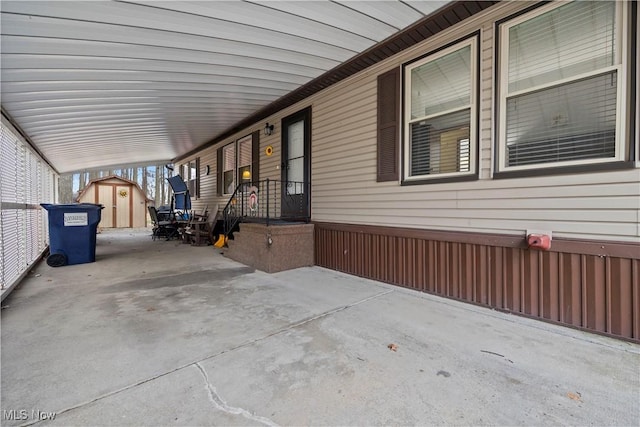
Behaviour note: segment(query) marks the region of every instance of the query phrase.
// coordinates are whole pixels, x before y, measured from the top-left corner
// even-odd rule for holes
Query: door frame
[[[301,110],[286,117],[281,120],[281,151],[282,155],[281,160],[281,180],[283,183],[281,191],[281,217],[296,220],[303,220],[308,221],[311,217],[311,124],[312,108],[310,106]],[[304,183],[302,205],[304,212],[286,212],[285,207],[285,199],[287,196],[287,188],[285,183],[288,176],[287,171],[288,149],[288,126],[303,120],[304,126],[303,144],[304,146],[304,160],[303,175]]]

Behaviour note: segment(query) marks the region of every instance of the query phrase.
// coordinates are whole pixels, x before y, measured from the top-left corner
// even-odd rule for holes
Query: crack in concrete
[[[255,415],[244,409],[230,406],[220,397],[211,383],[206,372],[202,366],[198,363],[192,364],[199,370],[203,377],[205,382],[205,387],[208,392],[208,396],[210,401],[216,409],[234,415],[241,415],[249,420],[258,422],[271,427],[278,427],[280,426],[271,420],[265,417]]]
[[[213,359],[224,354],[246,347],[265,340],[269,338],[286,332],[314,321],[383,296],[395,292],[395,289],[391,289],[352,303],[330,310],[292,324],[264,336],[245,342],[233,347],[203,358],[180,366],[160,374],[145,379],[113,391],[104,394],[89,400],[55,412],[57,416],[83,407],[104,399],[135,388],[141,385],[155,380],[195,365],[199,367],[199,363],[208,360]],[[38,424],[43,420],[33,420],[18,426],[21,427],[26,427]],[[270,424],[269,425],[276,426],[276,424]]]
[[[213,358],[234,350],[251,345],[269,338],[275,336],[317,320],[342,311],[388,294],[396,291],[394,290],[388,290],[350,304],[343,306],[324,312],[312,317],[299,321],[272,333],[241,344],[228,350],[225,350],[215,355],[208,357]],[[202,360],[201,361],[207,360],[208,358]]]
[[[253,339],[229,348],[225,349],[184,366],[176,369],[176,371],[192,364],[203,362],[237,350],[243,348],[247,347],[304,325],[314,321],[331,315],[372,300],[397,291],[395,290],[391,289],[349,304],[324,312],[312,317],[291,324],[266,335]]]

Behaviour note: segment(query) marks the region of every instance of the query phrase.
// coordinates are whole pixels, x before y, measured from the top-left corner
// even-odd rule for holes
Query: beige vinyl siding
[[[209,149],[199,155],[200,159],[199,171],[200,177],[200,197],[196,200],[192,200],[192,205],[197,209],[202,209],[206,205],[210,212],[215,209],[215,205],[208,202],[208,195],[216,196],[216,165],[217,159],[215,150]],[[210,168],[209,175],[206,175],[206,170],[207,164]]]
[[[277,181],[281,181],[281,153],[282,151],[280,142],[281,134],[280,121],[281,117],[276,118],[271,118],[265,121],[275,125],[274,132],[270,135],[264,135],[264,132],[260,131],[260,180],[263,181],[267,179]],[[280,215],[280,193],[272,194],[275,186],[271,185],[269,191],[269,215],[276,217]],[[266,212],[266,208],[267,198],[266,194],[260,194],[259,197],[260,208],[262,212]],[[265,154],[265,150],[270,144],[274,151],[270,157]],[[276,191],[280,190],[280,186],[277,185]]]
[[[261,133],[260,138],[260,180],[270,179],[273,180],[281,180],[281,169],[280,171],[281,155],[280,134],[279,121],[277,127],[272,135],[267,136]],[[272,156],[267,156],[265,153],[266,148],[271,145],[273,150]]]
[[[281,119],[308,106],[312,106],[311,169],[311,215],[315,221],[406,227],[410,228],[524,235],[527,229],[549,230],[556,237],[640,242],[640,169],[493,180],[494,134],[494,22],[534,4],[525,2],[504,2],[389,59],[343,81],[266,119],[201,153],[201,167],[211,164],[211,174],[201,178],[201,199],[196,202],[212,204],[218,200],[224,205],[227,200],[216,198],[216,148],[260,129],[260,179],[280,179],[281,146]],[[399,182],[376,182],[377,76],[391,69],[480,30],[479,179],[478,181],[401,186]],[[265,122],[275,123],[274,135],[266,136],[261,132]],[[268,158],[263,152],[269,144],[273,146],[274,154]]]
[[[524,234],[527,229],[549,230],[558,237],[629,241],[640,241],[638,221],[640,217],[640,170],[632,170],[496,180],[492,180],[493,164],[494,21],[528,5],[521,3],[496,7],[494,13],[484,14],[482,21],[467,22],[388,61],[374,70],[369,70],[331,87],[319,95],[313,103],[312,174],[312,220],[318,221],[408,227],[428,229],[515,234]],[[376,183],[376,79],[379,74],[481,29],[480,46],[480,114],[479,181],[402,186],[398,183]]]
[[[280,133],[279,124],[276,124],[275,132],[270,136],[265,136],[259,123],[254,129],[240,132],[213,147],[209,147],[191,157],[180,160],[179,164],[185,163],[200,156],[200,196],[198,199],[192,198],[192,205],[194,210],[201,210],[206,206],[210,212],[217,208],[222,210],[229,200],[229,195],[217,196],[217,180],[218,176],[217,163],[217,150],[226,145],[249,135],[256,130],[260,129],[260,181],[268,178],[276,180],[280,180]],[[265,154],[265,148],[271,144],[274,150],[272,156],[268,157]],[[210,173],[206,176],[206,167],[208,164],[210,168]],[[280,123],[270,119],[270,123]]]
[[[360,188],[364,185],[371,185],[377,187],[384,187],[385,183],[376,183],[376,154],[377,118],[376,103],[377,75],[373,75],[348,89],[350,90],[330,91],[330,96],[314,101],[312,125],[313,129],[311,145],[312,218],[316,219],[316,209],[333,209],[329,208],[333,196],[339,196],[342,190],[353,187]],[[329,185],[329,191],[324,198],[322,193],[324,187]],[[395,188],[397,183],[391,183]]]
[[[494,49],[494,39],[493,24],[488,23],[483,26],[480,39],[480,74],[479,78],[481,82],[480,87],[480,103],[479,107],[480,111],[479,124],[480,136],[479,159],[479,179],[491,179],[493,171],[493,134],[494,130],[493,125],[494,120],[493,115],[493,97],[494,59],[493,55]]]
[[[217,159],[215,150],[211,148],[207,148],[201,152],[191,157],[180,160],[176,165],[184,164],[194,160],[200,156],[200,166],[199,170],[200,178],[200,197],[196,198],[192,195],[191,201],[192,203],[192,210],[199,212],[206,207],[209,212],[214,210],[217,202],[216,197],[216,165]],[[206,175],[206,168],[208,164],[210,169],[209,175]]]

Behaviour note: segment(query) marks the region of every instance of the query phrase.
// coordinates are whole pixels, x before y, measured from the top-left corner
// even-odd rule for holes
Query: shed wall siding
[[[147,200],[145,194],[136,186],[125,181],[116,178],[112,179],[102,180],[97,183],[92,183],[84,189],[82,195],[77,202],[86,203],[101,203],[105,206],[101,214],[104,220],[100,222],[102,227],[112,226],[112,221],[113,205],[112,201],[113,191],[117,191],[118,188],[127,189],[130,200],[120,206],[125,209],[118,212],[117,227],[133,227],[135,228],[147,226]],[[102,200],[96,190],[96,186],[101,190]]]
[[[95,189],[95,185],[90,185],[85,191],[83,195],[78,201],[84,203],[97,203],[97,199]]]
[[[132,210],[132,227],[136,228],[141,227],[146,227],[147,207],[145,197],[141,192],[136,189],[137,188],[132,187],[131,190],[133,199]]]

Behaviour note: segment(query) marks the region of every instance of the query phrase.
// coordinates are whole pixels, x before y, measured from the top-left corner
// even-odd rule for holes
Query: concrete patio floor
[[[315,267],[268,275],[226,258],[214,247],[191,247],[175,241],[152,241],[148,230],[106,231],[98,236],[96,263],[53,268],[41,262],[3,303],[1,341],[2,425],[29,425],[44,417],[41,425],[547,425],[638,425],[640,421],[640,346],[403,289]]]

